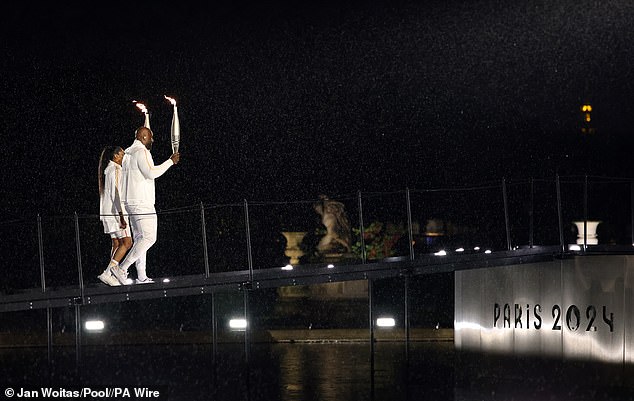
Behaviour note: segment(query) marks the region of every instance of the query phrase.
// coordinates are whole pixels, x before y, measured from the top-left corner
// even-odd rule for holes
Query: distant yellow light
[[[591,116],[588,114],[586,114],[586,119],[585,117],[586,122],[590,122],[591,120]]]
[[[591,112],[592,110],[592,106],[588,104],[584,104],[586,105],[582,105],[581,110],[584,112]]]

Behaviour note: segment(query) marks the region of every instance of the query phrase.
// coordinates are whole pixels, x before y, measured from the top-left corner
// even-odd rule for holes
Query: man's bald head
[[[150,150],[152,146],[153,140],[153,135],[152,130],[144,126],[141,127],[139,127],[136,131],[135,138],[145,145],[148,150]]]

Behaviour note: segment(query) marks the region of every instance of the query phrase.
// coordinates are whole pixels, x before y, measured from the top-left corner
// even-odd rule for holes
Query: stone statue
[[[317,246],[318,253],[324,254],[342,252],[351,252],[351,229],[349,221],[345,212],[343,203],[329,199],[326,195],[320,195],[320,201],[314,204],[314,208],[317,213],[321,215],[321,223],[326,227],[326,233],[321,239]]]

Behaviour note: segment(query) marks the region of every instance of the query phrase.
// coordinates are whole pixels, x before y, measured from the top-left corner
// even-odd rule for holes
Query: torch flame
[[[144,127],[148,128],[149,130],[150,126],[149,115],[148,111],[146,107],[143,103],[138,102],[135,100],[133,100],[133,103],[145,114],[145,118]]]
[[[147,107],[142,103],[138,102],[135,100],[133,100],[133,103],[135,103],[136,107],[140,109],[144,114],[147,114],[148,112]]]
[[[165,95],[164,94],[165,99],[166,99],[174,106],[176,106],[176,100],[172,98]]]

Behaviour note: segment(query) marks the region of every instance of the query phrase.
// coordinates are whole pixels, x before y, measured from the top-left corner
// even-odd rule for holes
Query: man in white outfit
[[[177,152],[160,165],[155,166],[150,151],[153,141],[153,133],[148,127],[141,127],[136,130],[135,140],[131,146],[124,151],[126,155],[123,161],[122,190],[124,204],[128,214],[133,234],[134,243],[125,259],[112,272],[121,284],[125,284],[128,276],[128,268],[136,262],[137,277],[136,284],[153,283],[154,281],[146,275],[146,252],[155,243],[157,235],[157,217],[155,209],[155,187],[154,180],[162,175],[173,165],[179,162],[180,156]]]

